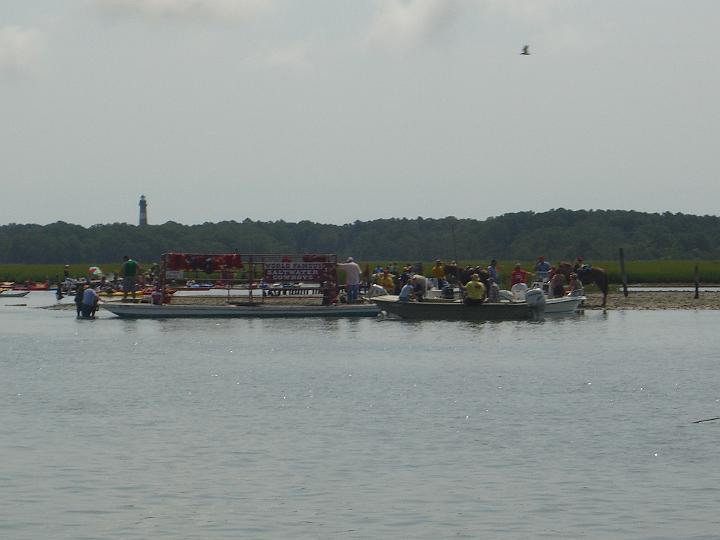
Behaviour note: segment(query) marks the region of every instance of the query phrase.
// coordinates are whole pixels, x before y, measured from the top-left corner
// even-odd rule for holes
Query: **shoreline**
[[[611,291],[607,299],[606,310],[720,310],[720,292],[700,292],[698,300],[694,298],[694,291],[652,292],[630,292],[626,298],[621,291]],[[601,310],[602,296],[599,292],[586,293],[587,300],[584,305],[585,310]]]

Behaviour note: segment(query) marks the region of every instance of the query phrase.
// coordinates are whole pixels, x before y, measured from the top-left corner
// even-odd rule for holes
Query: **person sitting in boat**
[[[414,290],[415,299],[419,302],[424,301],[424,297],[426,293],[427,289],[427,279],[424,275],[420,274],[414,274],[411,279]]]
[[[521,268],[521,264],[517,262],[511,275],[511,287],[519,283],[527,283],[528,272]]]
[[[539,256],[535,265],[535,269],[536,279],[541,282],[549,281],[549,274],[551,269],[551,265],[546,261],[545,262],[544,256]]]
[[[583,285],[581,281],[576,273],[570,273],[569,292],[569,296],[583,296],[584,292]]]
[[[565,275],[559,272],[555,272],[550,280],[550,285],[551,297],[558,298],[564,296],[565,292]]]
[[[412,281],[408,280],[403,286],[400,291],[399,298],[398,296],[398,301],[403,302],[407,302],[411,301],[414,297],[414,287]]]
[[[472,274],[471,279],[464,287],[465,296],[463,301],[467,305],[478,305],[484,303],[486,290],[484,285],[480,280],[479,274]]]

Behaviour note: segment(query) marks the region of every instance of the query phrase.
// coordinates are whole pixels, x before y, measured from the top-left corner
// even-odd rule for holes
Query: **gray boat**
[[[157,305],[141,303],[122,303],[109,302],[101,304],[102,308],[122,318],[138,319],[143,318],[163,319],[172,318],[237,318],[302,317],[372,317],[378,315],[379,310],[375,304],[345,304],[325,306],[319,305],[272,305],[265,303],[245,304],[203,305],[177,305],[173,304]]]
[[[485,303],[478,305],[466,305],[461,300],[449,301],[400,302],[397,297],[388,295],[372,298],[382,312],[405,319],[416,320],[447,320],[480,321],[529,320],[536,320],[542,318],[544,311],[544,299],[540,299],[536,302],[507,302]]]

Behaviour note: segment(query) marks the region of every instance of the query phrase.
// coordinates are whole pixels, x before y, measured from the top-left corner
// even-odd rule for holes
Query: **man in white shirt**
[[[346,290],[348,303],[352,303],[356,302],[358,298],[361,272],[362,272],[360,266],[356,263],[352,257],[349,256],[346,263],[338,263],[337,266],[345,272],[346,280]]]

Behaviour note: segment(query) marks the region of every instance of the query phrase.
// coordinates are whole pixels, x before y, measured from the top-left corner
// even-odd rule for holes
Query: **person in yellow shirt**
[[[478,305],[483,303],[485,299],[485,291],[486,293],[485,285],[480,280],[479,275],[476,273],[471,275],[471,280],[464,286],[465,294],[464,303],[467,305]]]
[[[386,267],[383,272],[378,281],[378,284],[382,286],[389,294],[395,294],[395,285],[393,277],[389,272],[389,271]]]
[[[443,264],[441,260],[436,260],[435,264],[432,268],[432,276],[436,279],[437,283],[437,288],[442,289],[445,284],[445,269]]]

